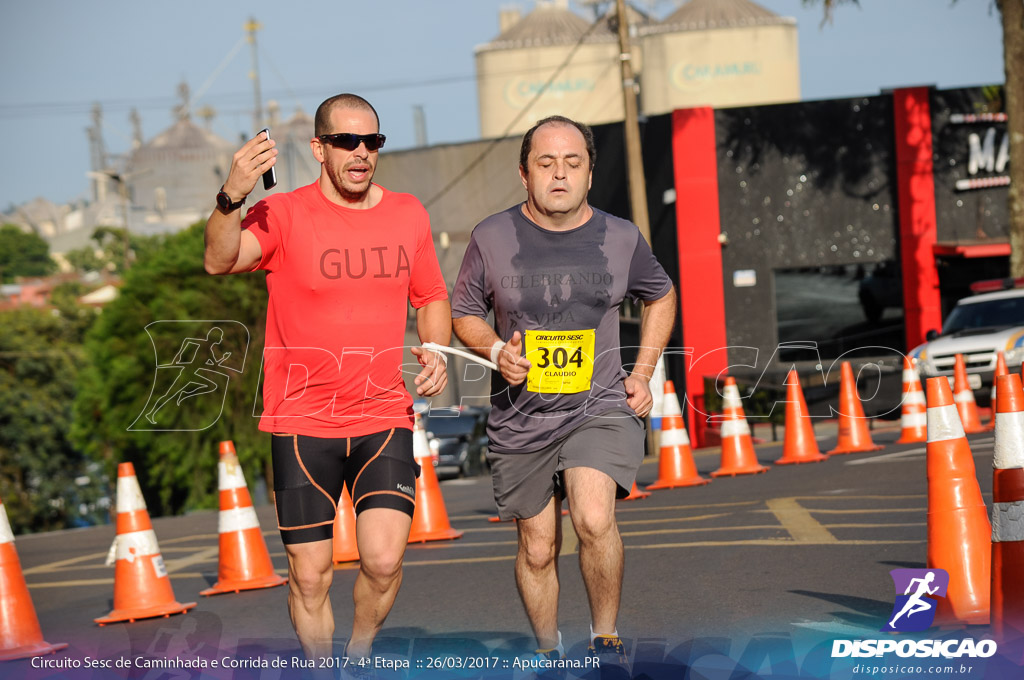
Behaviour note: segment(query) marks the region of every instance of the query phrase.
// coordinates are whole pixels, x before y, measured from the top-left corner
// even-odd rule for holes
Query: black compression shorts
[[[304,543],[333,538],[333,526],[343,485],[347,486],[357,514],[369,508],[392,508],[413,516],[415,504],[415,485],[420,469],[413,456],[412,432],[408,429],[394,428],[383,432],[352,438],[321,438],[303,435],[274,433],[272,442],[275,500],[279,528],[284,544]]]

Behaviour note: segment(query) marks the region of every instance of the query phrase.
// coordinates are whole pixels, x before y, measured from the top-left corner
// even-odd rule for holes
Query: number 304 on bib
[[[595,340],[595,329],[561,331],[525,330],[525,358],[531,362],[527,378],[527,390],[531,392],[555,394],[570,394],[590,390],[593,371]]]

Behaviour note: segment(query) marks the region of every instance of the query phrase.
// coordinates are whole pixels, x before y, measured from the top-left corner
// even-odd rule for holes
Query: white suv
[[[974,390],[985,389],[977,395],[987,404],[998,352],[1003,350],[1008,369],[1012,372],[1020,370],[1024,352],[1024,288],[1014,289],[976,295],[960,300],[945,321],[941,334],[929,331],[929,341],[913,349],[909,355],[915,359],[922,377],[953,376],[956,354],[963,354],[970,387]]]

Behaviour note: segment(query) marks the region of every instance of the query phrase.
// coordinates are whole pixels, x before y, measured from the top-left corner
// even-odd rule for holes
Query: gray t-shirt
[[[487,427],[491,448],[502,453],[529,452],[543,448],[578,426],[587,418],[616,409],[628,409],[623,383],[626,376],[619,350],[619,307],[626,296],[650,302],[669,293],[672,283],[634,224],[599,210],[581,227],[561,232],[545,230],[526,218],[518,205],[483,220],[474,230],[452,295],[452,317],[475,316],[486,319],[489,311],[494,310],[495,330],[502,340],[508,341],[517,330],[525,336],[524,354],[533,366],[527,382],[510,387],[498,370],[492,372],[491,398],[492,410]]]

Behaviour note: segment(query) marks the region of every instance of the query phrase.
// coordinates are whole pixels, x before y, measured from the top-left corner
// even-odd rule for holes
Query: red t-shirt
[[[329,201],[315,182],[293,192],[269,195],[250,209],[242,224],[258,239],[263,254],[255,269],[266,269],[269,298],[263,366],[264,411],[258,429],[323,437],[359,436],[398,427],[412,429],[412,400],[403,383],[402,366],[409,301],[416,309],[448,296],[433,246],[428,213],[414,196],[386,191],[378,205],[366,210],[344,208]]]

